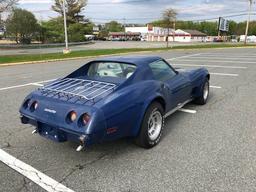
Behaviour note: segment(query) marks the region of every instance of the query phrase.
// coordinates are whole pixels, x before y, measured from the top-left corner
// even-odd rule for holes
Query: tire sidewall
[[[162,134],[164,126],[164,111],[162,106],[161,105],[161,104],[155,102],[151,104],[147,110],[145,116],[143,120],[143,123],[141,128],[144,135],[144,142],[147,147],[150,148],[158,144],[162,136]],[[151,140],[148,133],[148,122],[151,115],[151,114],[155,112],[156,111],[160,112],[160,113],[162,117],[162,126],[160,132],[158,136],[155,140]]]
[[[202,89],[201,93],[202,92],[201,98],[202,96],[203,103],[207,103],[208,97],[209,99],[210,87],[209,81],[210,80],[206,79],[203,84]],[[204,97],[204,89],[206,85],[207,83],[208,89],[208,94],[206,100]]]

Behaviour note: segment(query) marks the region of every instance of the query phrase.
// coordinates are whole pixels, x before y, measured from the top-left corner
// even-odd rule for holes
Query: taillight
[[[72,123],[73,122],[77,119],[77,113],[75,111],[71,111],[69,114],[69,119]]]
[[[31,104],[30,110],[31,108],[31,111],[35,111],[38,107],[38,103],[39,102],[35,101]]]
[[[26,110],[29,106],[30,99],[27,99],[23,104],[23,106]]]
[[[85,114],[83,114],[81,118],[82,122],[83,126],[84,125],[88,124],[91,118],[86,112]]]

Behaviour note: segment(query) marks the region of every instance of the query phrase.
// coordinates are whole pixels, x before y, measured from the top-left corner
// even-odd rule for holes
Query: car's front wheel
[[[164,125],[164,112],[163,108],[161,104],[157,102],[153,102],[148,108],[144,116],[144,117],[139,134],[135,140],[136,144],[142,147],[147,148],[151,148],[158,144],[161,138]]]

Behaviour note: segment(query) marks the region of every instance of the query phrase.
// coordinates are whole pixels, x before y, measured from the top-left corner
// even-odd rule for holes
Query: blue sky
[[[220,16],[224,16],[245,13],[248,8],[248,0],[238,0],[234,1],[230,0],[88,0],[88,4],[83,12],[86,18],[88,18],[97,23],[103,23],[107,22],[111,20],[118,20],[119,22],[134,23],[146,23],[150,21],[155,20],[161,17],[161,13],[167,8],[173,8],[177,10],[179,19],[190,20],[199,20],[203,19],[216,18]],[[55,12],[51,11],[51,5],[53,4],[53,0],[20,0],[18,6],[26,9],[32,11],[36,15],[38,19],[46,20],[57,15]],[[247,16],[241,16],[237,17],[228,18],[239,21],[245,20]],[[256,6],[254,3],[253,8],[254,14],[256,11]],[[253,16],[253,19],[256,19],[256,16]]]

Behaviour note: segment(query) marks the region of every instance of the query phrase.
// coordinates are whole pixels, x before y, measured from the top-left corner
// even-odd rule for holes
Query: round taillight
[[[30,106],[31,111],[35,111],[38,107],[39,106],[37,101],[34,101],[31,106],[31,108]]]
[[[77,117],[77,113],[75,111],[71,111],[69,115],[69,119],[72,123],[73,122],[75,121]]]
[[[30,99],[27,99],[23,104],[23,106],[26,110],[29,106]]]
[[[86,113],[82,115],[82,121],[83,125],[85,125],[89,122],[91,117]]]

